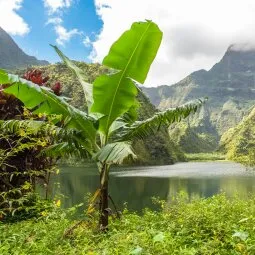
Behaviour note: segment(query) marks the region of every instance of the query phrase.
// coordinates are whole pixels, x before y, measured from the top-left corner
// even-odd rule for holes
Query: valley
[[[209,71],[203,70],[196,71],[177,83],[170,86],[165,85],[156,87],[149,88],[143,87],[142,90],[156,107],[162,110],[168,107],[176,107],[181,104],[185,103],[196,98],[208,97],[208,100],[200,112],[190,118],[185,122],[180,123],[169,129],[170,137],[173,137],[176,143],[181,146],[182,150],[188,153],[212,152],[218,149],[222,135],[226,132],[240,123],[251,111],[255,104],[255,51],[235,51],[231,45],[227,50],[222,59],[212,67]]]

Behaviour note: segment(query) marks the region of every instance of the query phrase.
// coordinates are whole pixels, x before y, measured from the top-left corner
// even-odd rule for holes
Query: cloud
[[[55,30],[57,35],[57,39],[56,40],[57,44],[64,46],[65,43],[69,41],[70,41],[71,38],[76,35],[80,35],[82,33],[80,32],[76,29],[72,29],[68,31],[66,28],[60,25],[56,25],[58,26],[55,26]]]
[[[20,15],[18,15],[16,11],[20,9],[22,5],[23,0],[0,0],[0,26],[7,32],[13,35],[24,35],[28,33],[30,29],[28,25]]]
[[[230,44],[240,45],[237,48],[245,50],[255,48],[255,0],[210,0],[206,1],[202,0],[195,0],[191,1],[183,0],[174,1],[164,0],[146,0],[146,5],[144,1],[130,0],[95,0],[95,4],[97,13],[104,23],[101,31],[93,44],[93,48],[90,57],[93,61],[101,61],[108,51],[112,43],[119,37],[122,32],[130,27],[132,22],[148,19],[155,21],[164,33],[163,40],[160,49],[152,67],[146,82],[146,86],[155,86],[161,84],[171,84],[180,80],[192,72],[201,69],[210,69],[215,63],[219,61]]]
[[[57,17],[52,17],[54,18],[49,18],[47,22],[46,21],[46,25],[53,24],[54,28],[55,31],[57,36],[56,43],[62,46],[66,45],[64,44],[70,41],[72,37],[73,37],[76,35],[82,35],[82,32],[75,28],[70,30],[68,30],[62,25],[63,21],[61,18]]]
[[[44,5],[48,10],[50,15],[51,14],[55,13],[57,12],[61,10],[61,9],[68,8],[70,7],[73,1],[74,0],[44,0]]]
[[[62,19],[58,17],[53,17],[55,18],[49,18],[47,22],[46,21],[46,25],[50,24],[57,25],[61,24],[63,21]]]
[[[44,5],[47,10],[48,8],[48,20],[46,23],[46,25],[52,24],[56,33],[57,36],[56,43],[62,46],[63,46],[68,42],[76,35],[80,35],[83,33],[76,29],[76,28],[68,30],[62,25],[63,21],[61,17],[63,13],[62,11],[71,7],[71,5],[73,2],[73,0],[44,0]]]
[[[248,42],[244,43],[234,44],[230,45],[229,49],[233,51],[254,51],[255,49],[255,45],[253,43],[249,43]]]
[[[83,41],[83,45],[84,43],[85,47],[89,48],[89,47],[93,46],[93,42],[91,40],[89,36],[85,36],[84,40]]]

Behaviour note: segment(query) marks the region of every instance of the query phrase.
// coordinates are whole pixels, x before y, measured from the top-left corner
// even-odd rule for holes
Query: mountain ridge
[[[50,64],[49,63],[49,62],[45,60],[39,60],[32,56],[27,55],[23,50],[19,48],[19,47],[12,38],[4,29],[0,27],[0,68],[10,70],[12,70],[20,68],[25,68],[30,66],[39,65],[41,66]]]
[[[197,113],[194,117],[190,118],[188,126],[186,121],[186,127],[189,126],[189,132],[177,132],[185,136],[181,138],[183,144],[190,143],[190,135],[191,131],[195,131],[203,136],[206,135],[214,135],[216,144],[218,145],[221,135],[229,129],[237,125],[248,113],[251,106],[255,104],[255,50],[243,51],[237,51],[229,47],[219,62],[214,65],[211,69],[207,71],[202,69],[194,72],[172,86],[164,85],[158,87],[148,88],[142,87],[143,92],[147,95],[153,104],[160,109],[163,110],[169,107],[176,107],[187,102],[198,98],[205,97],[209,98],[203,109],[207,116],[201,119],[201,113]],[[170,133],[171,135],[176,136],[176,133]],[[177,136],[177,144],[180,139]],[[215,146],[210,149],[215,150]]]

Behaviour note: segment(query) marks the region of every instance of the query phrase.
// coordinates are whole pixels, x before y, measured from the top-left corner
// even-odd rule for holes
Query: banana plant
[[[44,152],[56,155],[73,154],[93,159],[97,164],[100,175],[100,186],[93,197],[93,202],[99,199],[99,224],[101,229],[107,229],[109,212],[108,205],[109,197],[108,193],[109,171],[111,165],[121,164],[128,157],[135,158],[136,156],[130,143],[135,139],[142,139],[153,134],[163,125],[168,126],[183,119],[196,112],[199,107],[203,104],[203,100],[199,100],[174,108],[159,112],[147,120],[141,121],[136,120],[137,103],[138,83],[143,84],[159,48],[163,34],[156,24],[151,21],[133,23],[130,29],[122,34],[120,38],[112,45],[107,56],[103,60],[102,64],[110,69],[109,74],[102,75],[95,80],[93,84],[89,84],[86,74],[78,67],[55,46],[52,46],[64,63],[74,72],[82,86],[87,106],[87,110],[83,112],[68,104],[65,99],[55,95],[51,90],[45,87],[40,87],[33,83],[0,70],[0,84],[5,84],[4,93],[12,94],[24,103],[25,107],[35,114],[43,114],[51,116],[51,133],[56,129],[58,134],[64,134],[49,148]],[[0,127],[14,131],[19,128],[29,126],[30,130],[34,126],[36,130],[42,123],[31,125],[31,119],[29,125],[24,121],[18,124],[10,121],[0,123]]]

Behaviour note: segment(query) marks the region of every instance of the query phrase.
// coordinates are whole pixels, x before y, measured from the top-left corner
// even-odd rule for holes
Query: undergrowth
[[[251,255],[255,254],[255,196],[242,201],[239,197],[229,200],[222,194],[206,199],[198,199],[188,202],[185,196],[180,196],[173,201],[171,206],[164,202],[160,203],[162,210],[157,212],[146,209],[142,215],[138,215],[125,210],[120,220],[112,219],[107,233],[99,233],[97,226],[97,218],[88,217],[82,221],[75,220],[70,216],[76,209],[63,210],[55,207],[55,209],[41,212],[40,217],[15,223],[0,223],[0,254],[76,254],[153,254],[208,255],[216,254],[225,255],[236,254]]]

